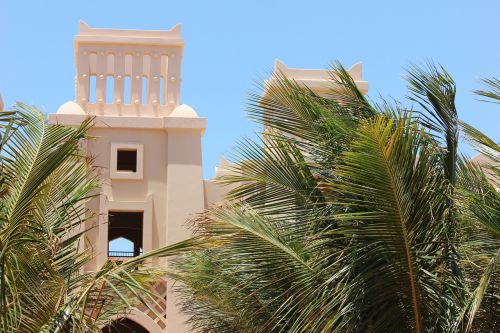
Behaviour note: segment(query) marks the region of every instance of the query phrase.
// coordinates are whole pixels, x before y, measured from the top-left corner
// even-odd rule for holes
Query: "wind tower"
[[[91,28],[81,21],[78,35],[74,38],[76,74],[76,99],[63,104],[56,113],[49,116],[49,122],[77,126],[89,115],[95,116],[95,124],[90,133],[93,139],[87,142],[87,149],[93,157],[104,181],[97,199],[90,203],[90,208],[99,215],[98,227],[88,233],[89,247],[97,257],[86,269],[94,270],[101,266],[108,260],[126,260],[143,252],[185,239],[191,235],[184,224],[190,217],[204,208],[204,185],[202,175],[201,140],[207,123],[189,106],[180,104],[181,64],[184,42],[179,24],[169,31],[155,31],[100,29]],[[167,332],[174,333],[186,332],[185,318],[177,309],[170,285],[161,280],[156,287],[162,296],[157,314],[136,309],[129,318],[151,333]]]

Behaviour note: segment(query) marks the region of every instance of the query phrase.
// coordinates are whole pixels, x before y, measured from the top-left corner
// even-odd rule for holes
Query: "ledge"
[[[304,79],[295,79],[295,82],[302,84],[314,91],[320,93],[328,93],[335,88],[335,83],[331,80],[324,80]],[[363,94],[367,94],[368,90],[368,81],[355,81],[357,87]]]
[[[181,35],[181,25],[178,24],[169,30],[139,30],[117,29],[95,28],[90,28],[85,22],[80,21],[79,33],[75,38],[75,43],[98,44],[104,43],[107,44],[137,44],[179,46],[184,46],[184,41]]]
[[[148,38],[140,37],[128,37],[100,36],[75,36],[75,41],[81,45],[90,44],[90,45],[99,44],[125,44],[148,45],[173,46],[183,46],[185,41],[181,38],[162,38],[146,37]]]
[[[206,125],[206,118],[197,118],[165,117],[137,117],[115,116],[98,116],[94,116],[94,128],[121,128],[148,129],[183,130],[197,130],[204,132]],[[50,114],[47,121],[51,124],[59,124],[69,126],[79,126],[88,115],[54,114]]]

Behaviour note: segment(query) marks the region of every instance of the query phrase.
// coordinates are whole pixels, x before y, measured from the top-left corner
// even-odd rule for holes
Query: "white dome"
[[[175,108],[169,116],[172,117],[191,118],[198,118],[198,116],[194,109],[189,106],[185,104],[182,104]]]
[[[58,110],[57,109],[57,114],[67,114],[80,115],[84,115],[86,114],[84,110],[76,103],[72,101],[68,101],[60,106]]]

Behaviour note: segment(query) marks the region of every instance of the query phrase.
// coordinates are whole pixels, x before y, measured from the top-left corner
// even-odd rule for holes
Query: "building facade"
[[[82,22],[74,41],[76,73],[76,99],[62,105],[55,114],[49,116],[49,122],[77,126],[89,115],[96,117],[90,134],[93,138],[85,144],[103,181],[98,198],[89,204],[91,209],[98,214],[98,225],[88,233],[88,248],[95,254],[95,258],[86,269],[96,270],[108,260],[126,260],[141,253],[186,239],[190,234],[185,224],[190,217],[222,199],[227,190],[219,186],[212,180],[204,180],[202,176],[202,139],[206,126],[206,119],[200,118],[195,110],[180,102],[181,64],[184,43],[179,25],[167,31],[155,31],[100,29],[91,28]],[[185,317],[178,310],[170,284],[160,280],[155,288],[160,297],[155,312],[142,307],[133,311],[128,318],[148,332],[157,333],[163,332],[180,333],[189,331]],[[331,83],[328,71],[291,69],[277,60],[275,70],[321,93]],[[350,68],[350,72],[362,91],[367,92],[367,84],[361,77],[361,63]],[[222,160],[215,176],[225,173],[229,162]],[[167,259],[159,259],[157,264],[168,265]]]

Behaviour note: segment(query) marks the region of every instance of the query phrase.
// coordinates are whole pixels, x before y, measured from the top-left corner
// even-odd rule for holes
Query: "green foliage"
[[[413,66],[408,70],[409,98],[417,104],[411,113],[399,103],[371,104],[359,91],[346,70],[338,63],[331,70],[332,81],[331,94],[321,96],[282,76],[268,82],[263,93],[251,96],[249,116],[264,127],[261,141],[243,141],[236,149],[235,164],[230,175],[224,176],[219,182],[233,186],[225,204],[209,209],[194,221],[196,233],[213,244],[209,249],[192,252],[181,257],[176,264],[176,278],[184,283],[178,289],[185,310],[196,332],[441,332],[491,332],[500,322],[498,284],[500,196],[483,168],[458,154],[458,144],[461,131],[475,147],[497,163],[489,167],[489,172],[498,175],[499,146],[477,130],[459,121],[455,103],[456,88],[451,76],[440,66],[428,63],[425,67]],[[495,85],[487,97],[495,93]]]

